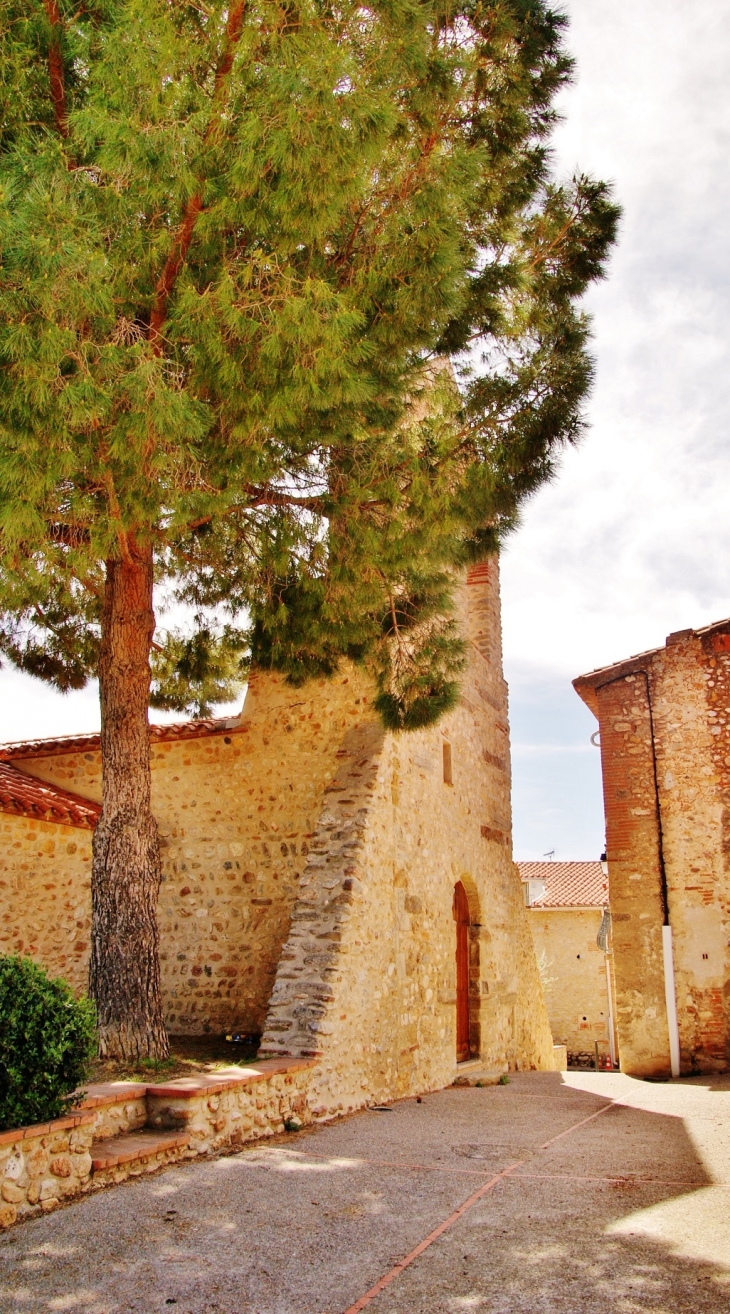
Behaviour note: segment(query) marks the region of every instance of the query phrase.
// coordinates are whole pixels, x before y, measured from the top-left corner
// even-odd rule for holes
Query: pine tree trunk
[[[98,1010],[100,1056],[116,1058],[167,1057],[169,1050],[161,1002],[157,908],[161,871],[158,831],[152,812],[148,712],[150,676],[149,655],[154,629],[152,551],[131,541],[128,558],[107,562],[99,668],[103,786],[102,812],[94,835],[92,877],[92,927],[90,991]]]

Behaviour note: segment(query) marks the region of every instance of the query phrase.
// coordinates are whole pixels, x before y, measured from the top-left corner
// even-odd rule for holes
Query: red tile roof
[[[604,667],[595,669],[573,680],[573,687],[592,712],[597,716],[597,690],[610,680],[638,672],[650,664],[659,653],[679,642],[692,638],[719,637],[730,632],[730,618],[726,618],[697,629],[689,628],[675,632],[667,636],[665,645],[637,654]]]
[[[94,829],[101,810],[100,805],[37,779],[4,762],[0,762],[0,812],[13,814],[80,828]]]
[[[544,880],[546,888],[543,898],[530,905],[534,908],[602,907],[608,904],[608,877],[603,874],[599,861],[574,861],[570,862],[548,861],[517,863],[521,878]]]
[[[0,761],[92,751],[100,751],[100,737],[98,733],[80,734],[56,738],[38,739],[0,744]],[[199,720],[176,723],[150,725],[150,737],[153,742],[170,742],[199,738],[240,728],[240,717]]]

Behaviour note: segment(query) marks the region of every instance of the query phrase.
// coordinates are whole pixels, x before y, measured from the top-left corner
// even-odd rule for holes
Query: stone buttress
[[[469,661],[459,705],[434,728],[413,733],[387,734],[371,714],[344,735],[300,884],[265,1023],[261,1052],[272,1055],[318,1056],[320,1110],[347,1109],[373,1098],[388,1098],[446,1085],[456,1074],[456,985],[454,891],[460,881],[469,901],[469,1056],[490,1070],[553,1067],[552,1042],[519,880],[511,858],[510,770],[506,687],[502,676],[498,573],[496,561],[475,568],[460,591],[461,623],[469,638]]]

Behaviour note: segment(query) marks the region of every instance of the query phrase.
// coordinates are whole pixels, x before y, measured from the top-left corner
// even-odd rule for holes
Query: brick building
[[[554,1041],[567,1047],[569,1062],[577,1062],[579,1055],[594,1057],[596,1044],[601,1062],[615,1061],[617,1053],[614,1012],[615,986],[613,980],[612,952],[608,906],[608,880],[599,861],[541,861],[517,863],[525,892],[528,915]]]
[[[730,619],[698,630],[682,630],[667,637],[666,645],[580,677],[573,685],[599,721],[617,999],[617,1024],[622,1070],[640,1076],[728,1070],[730,1059]]]
[[[501,670],[501,634],[497,562],[472,569],[460,592],[462,625],[470,640],[470,660],[459,705],[435,727],[410,734],[386,734],[371,705],[373,691],[365,672],[345,665],[335,677],[295,689],[274,672],[253,671],[242,713],[231,719],[151,728],[153,807],[162,837],[163,877],[159,907],[163,994],[168,1028],[179,1035],[234,1030],[263,1033],[262,1051],[270,1054],[319,1057],[313,1099],[324,1112],[449,1084],[458,1060],[491,1070],[553,1066],[552,1040],[520,886],[511,858],[510,769],[506,687]],[[101,795],[99,738],[87,735],[0,747],[0,952],[26,952],[81,990],[86,987],[90,923],[90,840]]]

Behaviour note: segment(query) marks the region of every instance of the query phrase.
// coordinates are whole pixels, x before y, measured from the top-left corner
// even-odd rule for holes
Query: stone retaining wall
[[[144,1083],[130,1081],[93,1084],[87,1088],[81,1108],[93,1116],[92,1132],[94,1142],[138,1130],[147,1124],[147,1093],[150,1088]]]
[[[283,1133],[288,1127],[308,1125],[313,1117],[307,1095],[313,1064],[308,1061],[267,1061],[248,1068],[234,1068],[154,1086],[120,1082],[89,1087],[84,1101],[73,1114],[46,1124],[0,1133],[0,1229],[12,1226],[16,1221],[55,1209],[59,1204],[101,1188],[158,1169],[169,1164],[237,1148],[250,1141]]]
[[[0,1133],[0,1227],[7,1228],[20,1218],[51,1211],[61,1202],[90,1190],[92,1161],[90,1152],[95,1118],[93,1112],[80,1112],[45,1124]]]
[[[242,1075],[229,1075],[225,1070],[207,1077],[187,1079],[147,1088],[147,1126],[151,1129],[185,1131],[189,1142],[181,1157],[204,1155],[284,1132],[289,1121],[296,1120],[301,1127],[313,1121],[307,1095],[314,1065],[311,1061],[270,1061],[259,1064]]]

